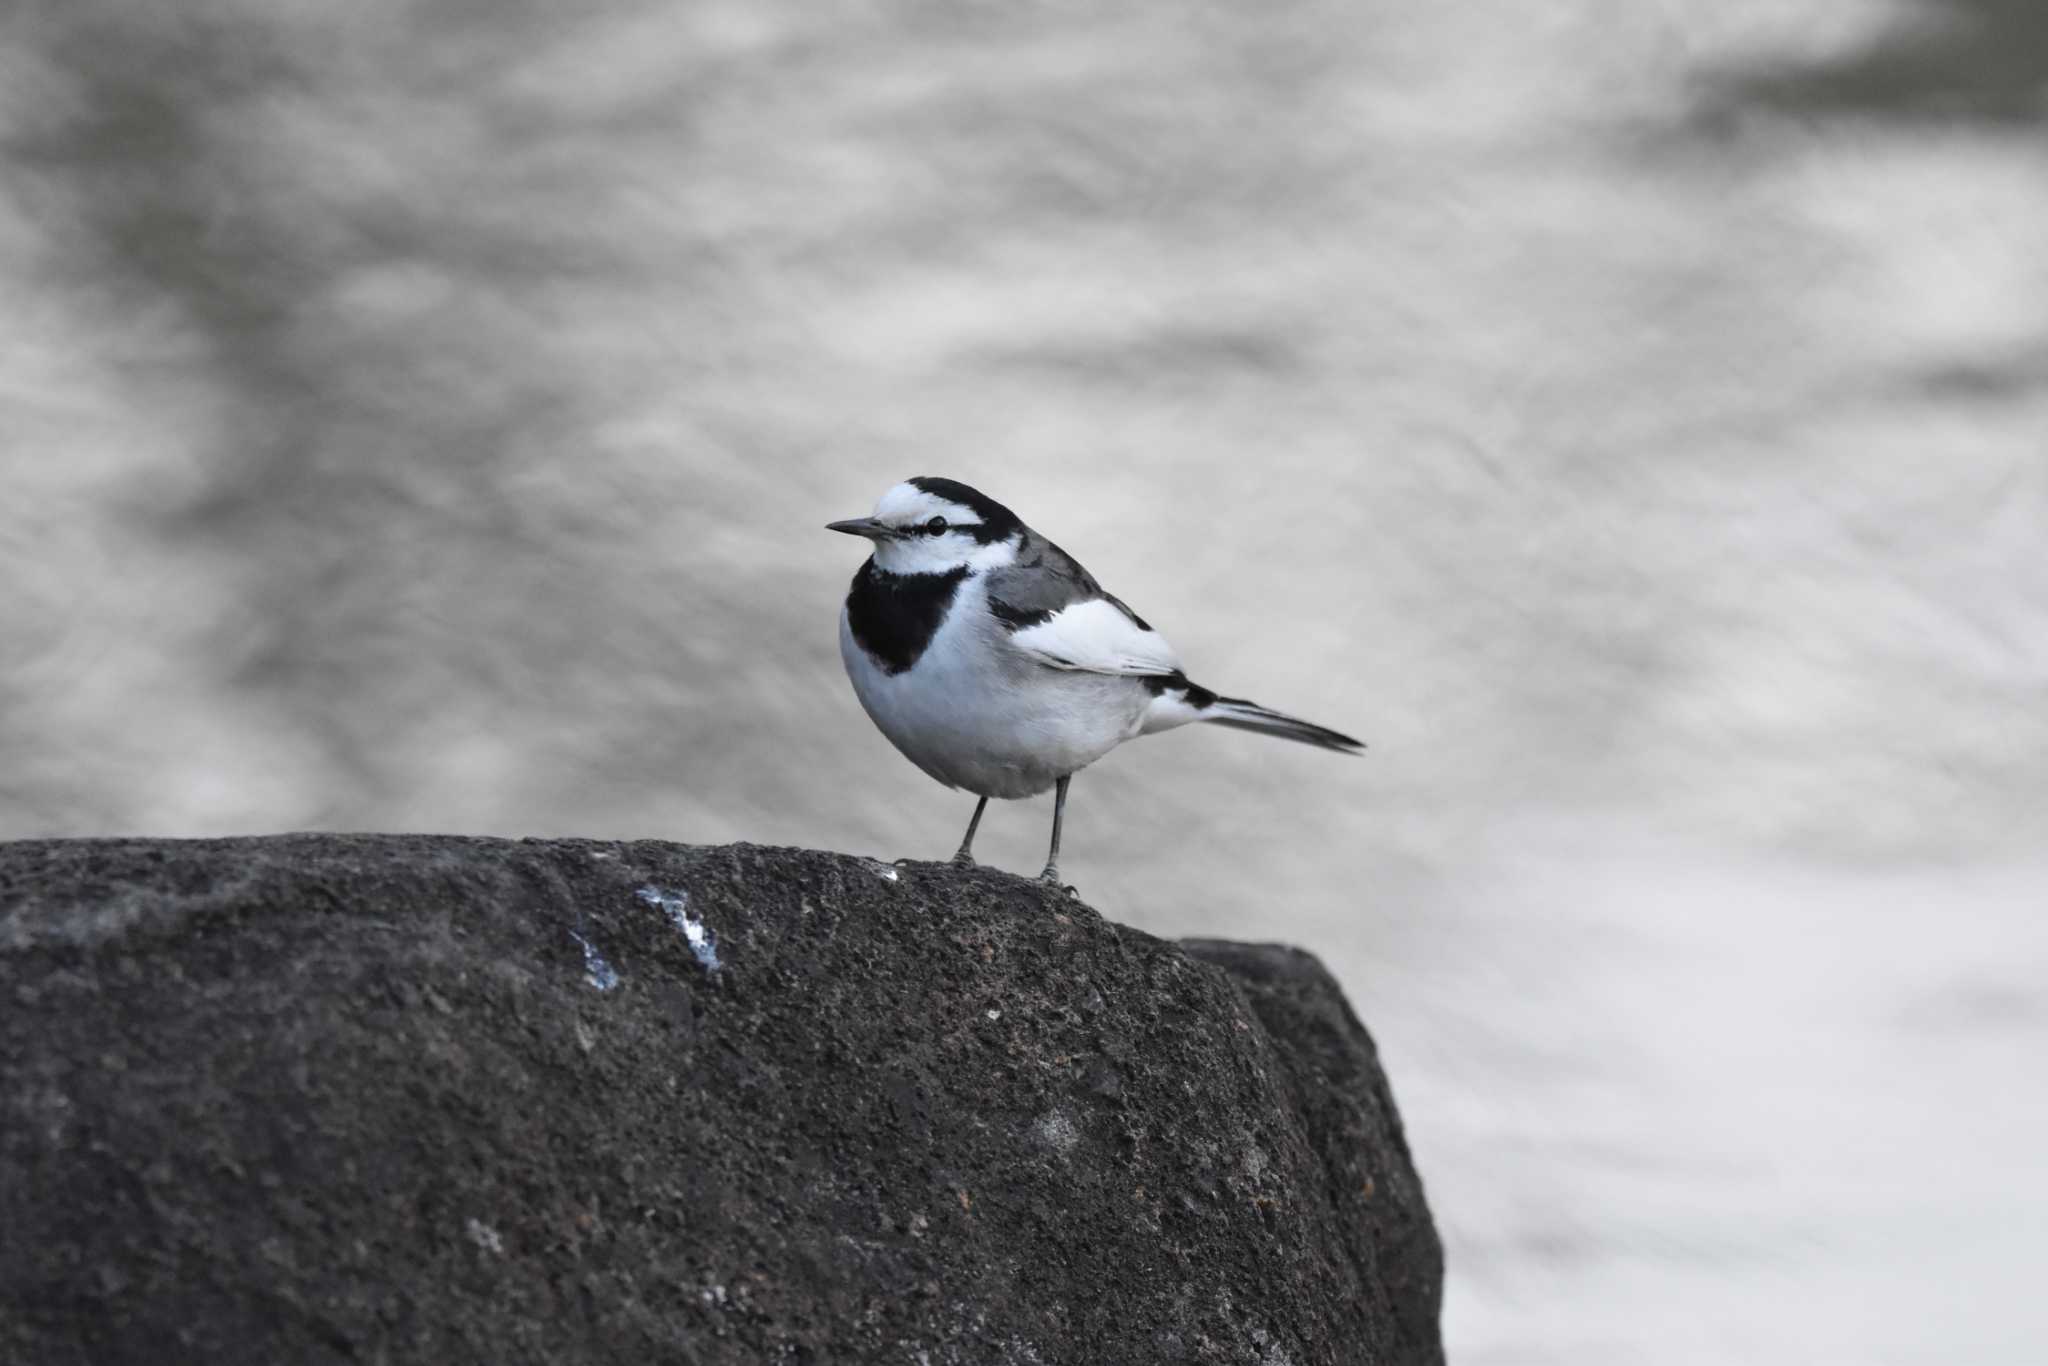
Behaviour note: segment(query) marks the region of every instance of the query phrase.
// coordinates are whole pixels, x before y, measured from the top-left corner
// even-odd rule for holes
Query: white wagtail
[[[1239,699],[1223,697],[1190,681],[1169,643],[1068,555],[999,503],[963,483],[921,476],[887,490],[872,516],[830,523],[827,529],[869,538],[875,550],[854,577],[841,617],[840,653],[860,701],[876,725],[905,756],[937,781],[981,796],[953,862],[972,865],[971,844],[989,798],[1023,798],[1057,788],[1049,857],[1041,879],[1057,883],[1062,817],[1071,775],[1129,739],[1199,721],[1257,731],[1350,754],[1364,747],[1349,736]]]

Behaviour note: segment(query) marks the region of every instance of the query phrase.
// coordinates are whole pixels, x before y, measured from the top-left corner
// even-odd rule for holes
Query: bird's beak
[[[889,528],[873,517],[865,517],[839,521],[827,524],[826,529],[847,534],[865,537],[876,540],[883,539],[891,535]]]

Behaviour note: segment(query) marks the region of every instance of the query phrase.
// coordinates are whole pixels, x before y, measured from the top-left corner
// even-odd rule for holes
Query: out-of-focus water
[[[362,828],[748,840],[943,857],[972,809],[900,760],[860,714],[836,661],[835,613],[860,548],[821,529],[911,473],[977,483],[1059,540],[1176,642],[1196,679],[1366,736],[1364,760],[1200,730],[1135,744],[1076,780],[1063,866],[1098,907],[1154,931],[1303,942],[1336,968],[1387,1055],[1451,1256],[1446,1336],[1458,1362],[2038,1362],[2048,1348],[2047,1259],[2048,841],[2048,14],[2030,1],[1174,5],[443,4],[27,0],[0,22],[0,835]],[[1037,868],[1050,804],[992,810],[977,848],[1006,867]]]

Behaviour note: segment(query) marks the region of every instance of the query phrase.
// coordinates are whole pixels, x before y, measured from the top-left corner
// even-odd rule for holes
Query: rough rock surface
[[[1109,923],[1079,902],[1010,875],[783,849],[398,836],[294,836],[216,841],[36,841],[0,845],[0,1360],[43,1363],[470,1362],[1323,1363],[1438,1362],[1439,1247],[1373,1045],[1320,965],[1296,950],[1205,941],[1177,945]]]

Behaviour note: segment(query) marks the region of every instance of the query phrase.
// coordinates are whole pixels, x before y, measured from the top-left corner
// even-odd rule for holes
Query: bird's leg
[[[953,856],[951,861],[954,865],[963,867],[974,866],[975,861],[971,853],[971,845],[989,798],[983,795],[977,806],[959,848]]]
[[[1040,877],[1040,881],[1058,886],[1059,874],[1057,864],[1060,848],[1063,813],[1071,775],[1064,775],[1057,780],[1055,807],[1048,861]]]

